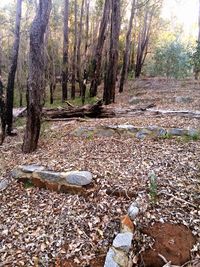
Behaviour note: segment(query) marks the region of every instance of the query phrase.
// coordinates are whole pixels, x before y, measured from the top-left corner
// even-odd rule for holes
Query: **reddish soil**
[[[150,267],[160,267],[165,264],[163,260],[157,255],[160,254],[165,257],[165,259],[169,262],[170,260],[172,264],[181,266],[185,263],[190,260],[190,251],[195,243],[195,238],[194,238],[190,229],[183,225],[178,225],[166,223],[165,224],[159,223],[155,223],[152,227],[144,229],[142,232],[148,235],[155,239],[155,243],[152,249],[149,249],[144,252],[141,257],[141,266]]]

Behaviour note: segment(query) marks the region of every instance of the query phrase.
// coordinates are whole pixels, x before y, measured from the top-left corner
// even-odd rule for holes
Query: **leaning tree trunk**
[[[92,60],[92,71],[91,76],[92,78],[90,90],[90,97],[95,97],[97,94],[97,88],[99,84],[100,73],[101,67],[101,61],[103,48],[106,37],[106,31],[109,20],[110,14],[111,4],[111,0],[105,0],[104,9],[102,18],[100,26],[98,39],[97,44],[95,51],[94,56]]]
[[[6,115],[7,133],[10,134],[11,134],[12,130],[13,118],[13,108],[14,92],[14,88],[15,76],[17,68],[18,54],[19,50],[20,36],[21,13],[22,13],[22,0],[17,0],[16,16],[15,29],[15,38],[13,46],[13,50],[12,55],[11,64],[8,76],[7,93],[7,95],[6,100],[7,98],[6,105]]]
[[[123,59],[123,64],[121,74],[120,84],[119,91],[121,94],[123,91],[124,84],[127,78],[128,67],[130,58],[131,42],[131,36],[132,32],[133,22],[135,11],[136,0],[133,0],[132,3],[131,15],[130,17],[129,26],[126,37],[126,44]]]
[[[63,47],[63,58],[62,75],[62,99],[63,103],[66,99],[67,101],[68,93],[68,89],[67,85],[68,81],[68,58],[69,40],[69,31],[68,27],[69,13],[69,0],[65,0],[64,17],[63,36],[64,34]]]
[[[112,6],[111,27],[110,48],[109,57],[109,61],[108,65],[106,78],[104,86],[104,100],[106,105],[110,104],[115,101],[115,90],[117,77],[118,59],[119,42],[120,26],[120,0],[112,0]]]
[[[74,3],[74,43],[73,54],[72,71],[72,79],[71,94],[71,98],[74,99],[75,99],[76,85],[76,71],[77,63],[76,65],[77,53],[77,0],[75,0]]]
[[[33,152],[37,147],[40,131],[41,123],[42,105],[44,92],[45,88],[44,75],[45,66],[44,68],[44,36],[47,25],[48,24],[51,7],[51,0],[40,0],[39,3],[36,16],[31,26],[30,33],[30,44],[29,67],[28,87],[27,106],[27,116],[26,131],[24,136],[24,140],[22,148],[23,152],[28,153]]]

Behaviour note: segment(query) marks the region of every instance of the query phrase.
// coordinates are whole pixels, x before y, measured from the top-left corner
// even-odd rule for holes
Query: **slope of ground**
[[[57,258],[57,267],[61,259],[70,259],[65,266],[98,266],[95,259],[99,259],[100,267],[115,234],[119,231],[119,220],[126,213],[129,206],[136,196],[140,196],[142,203],[142,208],[139,216],[136,221],[137,227],[134,240],[133,259],[135,266],[139,266],[139,256],[144,248],[152,245],[152,240],[141,230],[157,222],[180,223],[191,229],[195,239],[195,245],[190,254],[191,260],[200,259],[200,209],[200,141],[181,138],[158,139],[148,138],[141,140],[128,136],[110,137],[101,136],[84,138],[72,136],[73,130],[81,126],[91,127],[102,125],[132,124],[138,126],[144,126],[155,125],[165,127],[200,128],[199,120],[175,117],[159,117],[145,118],[141,116],[132,118],[127,118],[64,122],[52,122],[44,124],[38,150],[32,154],[26,155],[22,154],[21,147],[23,136],[23,127],[18,127],[18,136],[12,138],[8,137],[1,148],[0,167],[1,175],[0,180],[8,179],[9,183],[8,187],[0,193],[0,260],[4,266],[53,266]],[[83,170],[91,171],[94,175],[94,191],[87,197],[64,194],[31,187],[25,187],[12,179],[11,174],[12,169],[21,164],[39,164],[56,171]],[[153,171],[157,176],[157,203],[153,201],[150,195],[149,175]],[[117,105],[128,105],[130,95],[128,91],[125,95],[117,95]],[[145,87],[149,97],[154,94],[153,85],[147,86],[145,81],[139,81],[140,85]],[[165,90],[170,84],[160,82],[159,90]],[[182,104],[177,104],[176,109],[183,109]],[[193,109],[192,107],[184,104],[184,108]],[[137,86],[132,81],[128,86]],[[123,191],[133,194],[119,194]],[[165,106],[161,108],[173,108],[169,105]],[[151,79],[147,82],[155,83]],[[200,110],[195,106],[195,110]]]

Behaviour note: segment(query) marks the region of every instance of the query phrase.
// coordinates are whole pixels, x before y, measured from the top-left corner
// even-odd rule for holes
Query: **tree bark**
[[[66,99],[67,101],[68,93],[68,58],[69,40],[69,30],[68,26],[69,14],[69,0],[65,0],[64,3],[65,3],[64,12],[64,20],[63,33],[64,37],[63,44],[63,58],[62,75],[62,101],[63,103]]]
[[[127,78],[128,67],[130,58],[131,42],[131,37],[133,25],[133,21],[135,12],[136,4],[136,0],[132,0],[132,6],[130,19],[129,24],[129,26],[126,37],[126,44],[123,59],[123,64],[121,74],[120,84],[119,91],[121,94],[123,91],[124,84]]]
[[[22,13],[22,0],[17,0],[16,14],[15,29],[15,37],[13,46],[13,50],[12,55],[11,64],[8,76],[7,92],[6,99],[6,115],[7,133],[10,134],[11,134],[12,130],[13,118],[13,108],[14,92],[14,88],[15,76],[17,68],[18,54],[19,50],[20,36],[21,13]]]
[[[112,7],[111,26],[110,47],[109,57],[109,61],[108,65],[106,78],[104,86],[104,100],[106,105],[110,104],[115,101],[115,91],[117,75],[118,61],[119,40],[120,28],[120,0],[112,0]]]
[[[150,33],[151,25],[153,14],[153,10],[150,11],[146,10],[144,18],[144,24],[142,28],[140,34],[139,32],[138,43],[137,56],[135,70],[135,78],[139,78],[141,74],[142,69],[147,53],[148,46]]]
[[[44,75],[44,69],[45,71],[44,62],[44,36],[49,19],[51,8],[51,0],[40,0],[35,18],[31,26],[30,33],[30,44],[29,67],[28,87],[27,98],[27,118],[26,129],[22,149],[24,153],[29,153],[34,151],[37,147],[40,131],[41,124],[42,104],[43,96],[45,88]]]
[[[91,76],[92,78],[90,90],[90,97],[95,97],[97,94],[97,87],[98,89],[100,75],[101,65],[102,52],[103,50],[104,44],[106,37],[106,33],[107,27],[109,20],[110,16],[111,4],[111,0],[105,0],[104,9],[102,18],[100,26],[97,44],[95,51],[94,56],[92,60],[92,71]]]
[[[80,92],[80,96],[84,95],[83,94],[83,80],[82,73],[81,69],[82,71],[81,60],[81,45],[83,28],[83,19],[84,5],[84,1],[86,0],[82,0],[81,9],[80,19],[79,32],[78,36],[77,53],[77,77],[79,84]]]
[[[76,63],[77,55],[77,0],[74,0],[74,50],[73,54],[72,69],[72,80],[71,97],[73,99],[75,99],[76,89],[76,69],[77,63],[76,65],[77,61]]]

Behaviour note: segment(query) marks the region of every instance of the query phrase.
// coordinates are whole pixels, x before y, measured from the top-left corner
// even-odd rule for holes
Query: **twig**
[[[162,192],[159,193],[162,193],[176,200],[189,205],[195,208],[197,208],[197,206],[185,200],[180,198],[168,193],[160,191]]]

